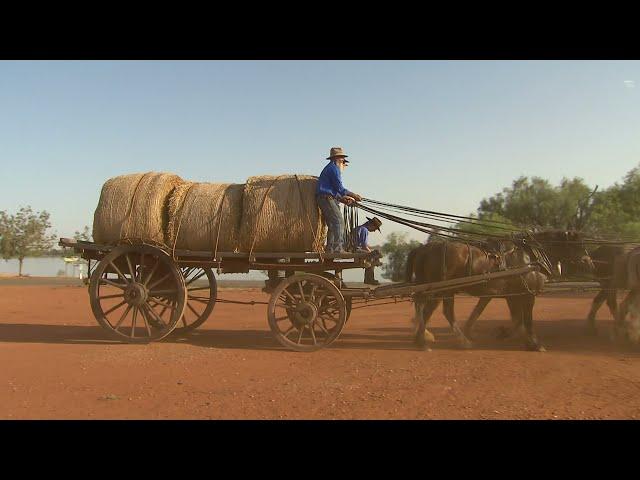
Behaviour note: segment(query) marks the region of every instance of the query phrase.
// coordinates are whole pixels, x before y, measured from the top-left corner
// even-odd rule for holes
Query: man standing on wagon
[[[365,252],[370,253],[372,251],[368,243],[368,236],[369,232],[377,231],[380,232],[380,227],[383,223],[376,217],[371,218],[367,217],[367,222],[359,226],[354,231],[356,250],[356,252]],[[374,267],[373,266],[365,268],[364,283],[372,285],[379,285],[379,281],[375,280],[374,275]]]
[[[328,227],[328,231],[326,253],[346,253],[343,242],[345,227],[344,222],[338,202],[344,203],[348,205],[355,201],[359,201],[363,198],[355,193],[348,190],[343,186],[341,176],[342,172],[349,162],[346,155],[341,147],[331,147],[330,154],[326,159],[331,161],[322,171],[319,177],[317,187],[316,196],[318,204],[322,212]]]

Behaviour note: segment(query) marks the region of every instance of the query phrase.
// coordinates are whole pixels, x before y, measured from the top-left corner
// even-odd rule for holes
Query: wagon
[[[396,297],[409,297],[417,292],[436,293],[484,283],[499,278],[523,275],[539,267],[533,265],[443,281],[419,284],[404,283],[370,287],[348,288],[342,280],[342,270],[381,265],[379,252],[334,254],[311,252],[244,253],[172,250],[160,245],[125,243],[118,245],[102,245],[91,242],[61,238],[58,245],[72,249],[90,262],[89,296],[92,311],[97,321],[112,338],[129,343],[146,343],[163,339],[173,332],[186,333],[202,325],[211,314],[217,301],[217,285],[214,269],[219,273],[246,273],[252,270],[267,271],[268,275],[263,291],[270,294],[269,302],[245,302],[267,304],[267,316],[271,331],[278,342],[287,348],[298,351],[313,351],[328,346],[338,338],[349,317],[353,299],[364,301]]]

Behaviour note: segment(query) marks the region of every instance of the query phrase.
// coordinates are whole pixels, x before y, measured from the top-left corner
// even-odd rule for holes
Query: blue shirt
[[[343,185],[341,178],[341,173],[339,167],[331,160],[322,171],[319,177],[317,186],[316,195],[326,194],[336,198],[351,194]]]
[[[356,235],[356,248],[366,249],[368,245],[368,237],[369,231],[366,226],[362,225],[357,228],[355,233]]]

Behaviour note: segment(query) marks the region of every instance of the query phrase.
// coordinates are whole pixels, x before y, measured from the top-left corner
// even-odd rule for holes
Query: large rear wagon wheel
[[[208,318],[212,312],[216,302],[217,296],[217,281],[211,268],[195,267],[181,267],[187,291],[187,301],[184,313],[174,330],[173,333],[180,335],[188,333],[202,325]]]
[[[167,254],[158,248],[146,245],[136,246],[127,245],[116,248],[101,260],[92,275],[89,287],[91,308],[97,321],[109,334],[112,338],[129,343],[145,343],[160,340],[170,334],[184,313],[187,295],[183,275]]]
[[[268,317],[270,329],[280,344],[290,349],[298,351],[314,351],[326,347],[338,338],[346,322],[346,302],[339,289],[329,280],[323,276],[312,274],[302,274],[292,276],[282,280],[272,293],[268,307]]]

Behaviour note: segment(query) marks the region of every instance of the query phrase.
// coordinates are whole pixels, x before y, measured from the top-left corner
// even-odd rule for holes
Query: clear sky
[[[0,61],[0,210],[14,211],[22,204],[49,211],[58,236],[68,236],[90,224],[103,182],[111,176],[152,170],[174,172],[191,181],[244,182],[248,176],[273,173],[320,173],[330,146],[343,146],[352,161],[343,177],[346,187],[370,198],[456,214],[474,213],[480,200],[501,190],[519,175],[539,175],[557,183],[563,176],[584,178],[588,184],[607,188],[640,162],[640,61],[121,61],[56,61],[26,62]],[[383,233],[404,228],[386,224]]]

